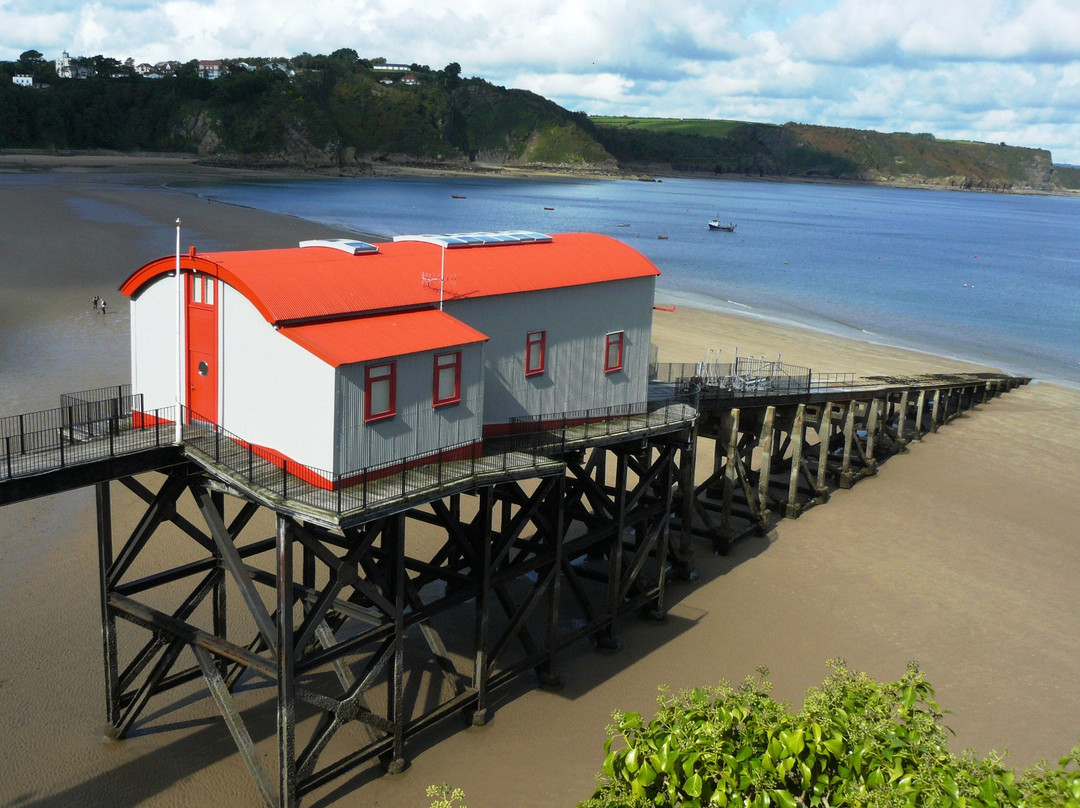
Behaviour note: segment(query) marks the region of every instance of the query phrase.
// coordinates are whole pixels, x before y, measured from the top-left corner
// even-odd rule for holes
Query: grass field
[[[598,126],[623,128],[661,132],[671,132],[685,134],[693,134],[711,137],[723,137],[729,134],[732,130],[748,123],[744,121],[703,119],[688,119],[629,117],[590,116],[590,120]]]

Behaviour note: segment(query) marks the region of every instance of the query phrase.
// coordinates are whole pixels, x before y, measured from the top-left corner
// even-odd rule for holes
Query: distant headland
[[[26,51],[15,62],[0,62],[0,150],[29,150],[53,154],[108,152],[187,154],[211,166],[354,175],[409,172],[461,172],[500,175],[549,174],[604,178],[733,177],[773,180],[856,182],[989,192],[1080,193],[1080,168],[1054,165],[1049,150],[977,142],[940,140],[930,133],[885,133],[796,123],[776,124],[723,120],[594,117],[565,109],[535,93],[496,86],[481,78],[463,78],[457,62],[440,69],[361,58],[353,49],[340,49],[328,55],[135,64],[101,56],[46,59],[39,51]]]

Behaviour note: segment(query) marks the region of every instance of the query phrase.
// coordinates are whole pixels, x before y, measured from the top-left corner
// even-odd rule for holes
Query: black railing
[[[182,444],[253,490],[262,490],[264,494],[341,515],[375,509],[480,479],[531,472],[550,472],[561,468],[560,453],[572,447],[614,436],[645,434],[696,418],[696,393],[651,401],[548,415],[514,418],[503,436],[448,447],[343,473],[334,473],[297,462],[248,441],[184,407],[179,408]],[[62,408],[0,418],[0,479],[27,476],[162,446],[176,445],[177,407],[143,411],[141,394],[132,396],[122,387],[64,395]]]
[[[558,454],[566,448],[605,437],[650,431],[696,418],[696,395],[681,396],[670,399],[572,412],[512,419],[508,434],[475,443],[463,443],[343,473],[335,473],[297,462],[259,447],[185,409],[183,443],[205,455],[216,465],[229,471],[248,487],[262,490],[272,496],[342,515],[376,509],[487,477],[553,470],[559,466]]]
[[[183,443],[203,454],[217,466],[228,470],[249,488],[262,490],[269,495],[340,515],[374,509],[486,477],[554,468],[556,464],[541,451],[545,437],[541,433],[519,434],[478,442],[463,443],[343,473],[334,473],[294,461],[245,441],[240,437],[185,410]]]
[[[656,363],[651,366],[650,380],[660,384],[674,385],[678,389],[700,388],[704,398],[719,398],[773,394],[794,394],[816,392],[841,387],[851,387],[854,383],[854,373],[813,373],[810,368],[750,357],[738,357],[734,362]]]
[[[142,412],[142,396],[128,393],[125,386],[104,389],[114,395],[107,397],[100,390],[62,396],[63,406],[48,410],[0,418],[0,479],[31,475],[172,443],[172,435],[133,429],[132,411]],[[174,412],[162,413],[161,418],[169,418]]]
[[[642,402],[543,415],[518,416],[511,419],[511,434],[540,435],[540,452],[557,455],[569,448],[606,438],[638,433],[647,434],[660,429],[693,421],[697,416],[698,390],[689,390],[666,397]]]

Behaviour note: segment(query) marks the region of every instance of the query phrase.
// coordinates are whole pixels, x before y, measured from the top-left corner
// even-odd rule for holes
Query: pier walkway
[[[876,473],[879,463],[980,404],[1028,382],[1029,378],[991,372],[856,377],[852,374],[817,374],[808,369],[750,357],[733,362],[655,365],[652,375],[674,389],[699,389],[696,436],[713,442],[712,471],[704,481],[684,481],[686,490],[693,489],[674,525],[681,537],[672,552],[688,552],[691,535],[709,539],[717,552],[725,553],[739,538],[768,531],[777,518],[798,516],[807,509],[828,501],[832,489],[850,487],[859,479]]]
[[[0,418],[0,505],[192,462],[261,504],[330,527],[340,527],[435,496],[499,480],[559,474],[566,469],[559,457],[572,450],[683,429],[697,418],[696,395],[668,390],[640,404],[516,419],[507,435],[485,439],[482,447],[452,446],[437,452],[336,475],[284,459],[269,459],[241,437],[180,408],[181,430],[176,433],[177,407],[143,411],[142,397],[123,385],[63,395],[59,408]]]

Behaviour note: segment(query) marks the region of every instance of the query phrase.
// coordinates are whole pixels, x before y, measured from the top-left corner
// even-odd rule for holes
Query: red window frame
[[[433,406],[440,406],[459,402],[461,397],[461,366],[462,362],[461,351],[435,355],[433,363]],[[440,388],[441,372],[448,369],[453,369],[453,388],[449,395],[440,397]]]
[[[369,365],[365,367],[365,395],[364,414],[365,422],[376,421],[396,416],[396,362]],[[387,408],[377,411],[373,410],[373,396],[376,386],[384,383],[388,385],[387,396]]]
[[[606,334],[604,360],[604,369],[605,373],[611,373],[623,369],[624,343],[624,331],[619,331]],[[614,357],[612,352],[615,349]]]
[[[188,303],[201,306],[211,307],[215,306],[216,290],[216,280],[213,276],[200,272],[192,272],[189,277]]]
[[[525,361],[525,376],[531,376],[542,374],[546,366],[546,330],[527,332],[526,340]],[[534,357],[533,350],[538,347],[537,362],[533,362]]]

